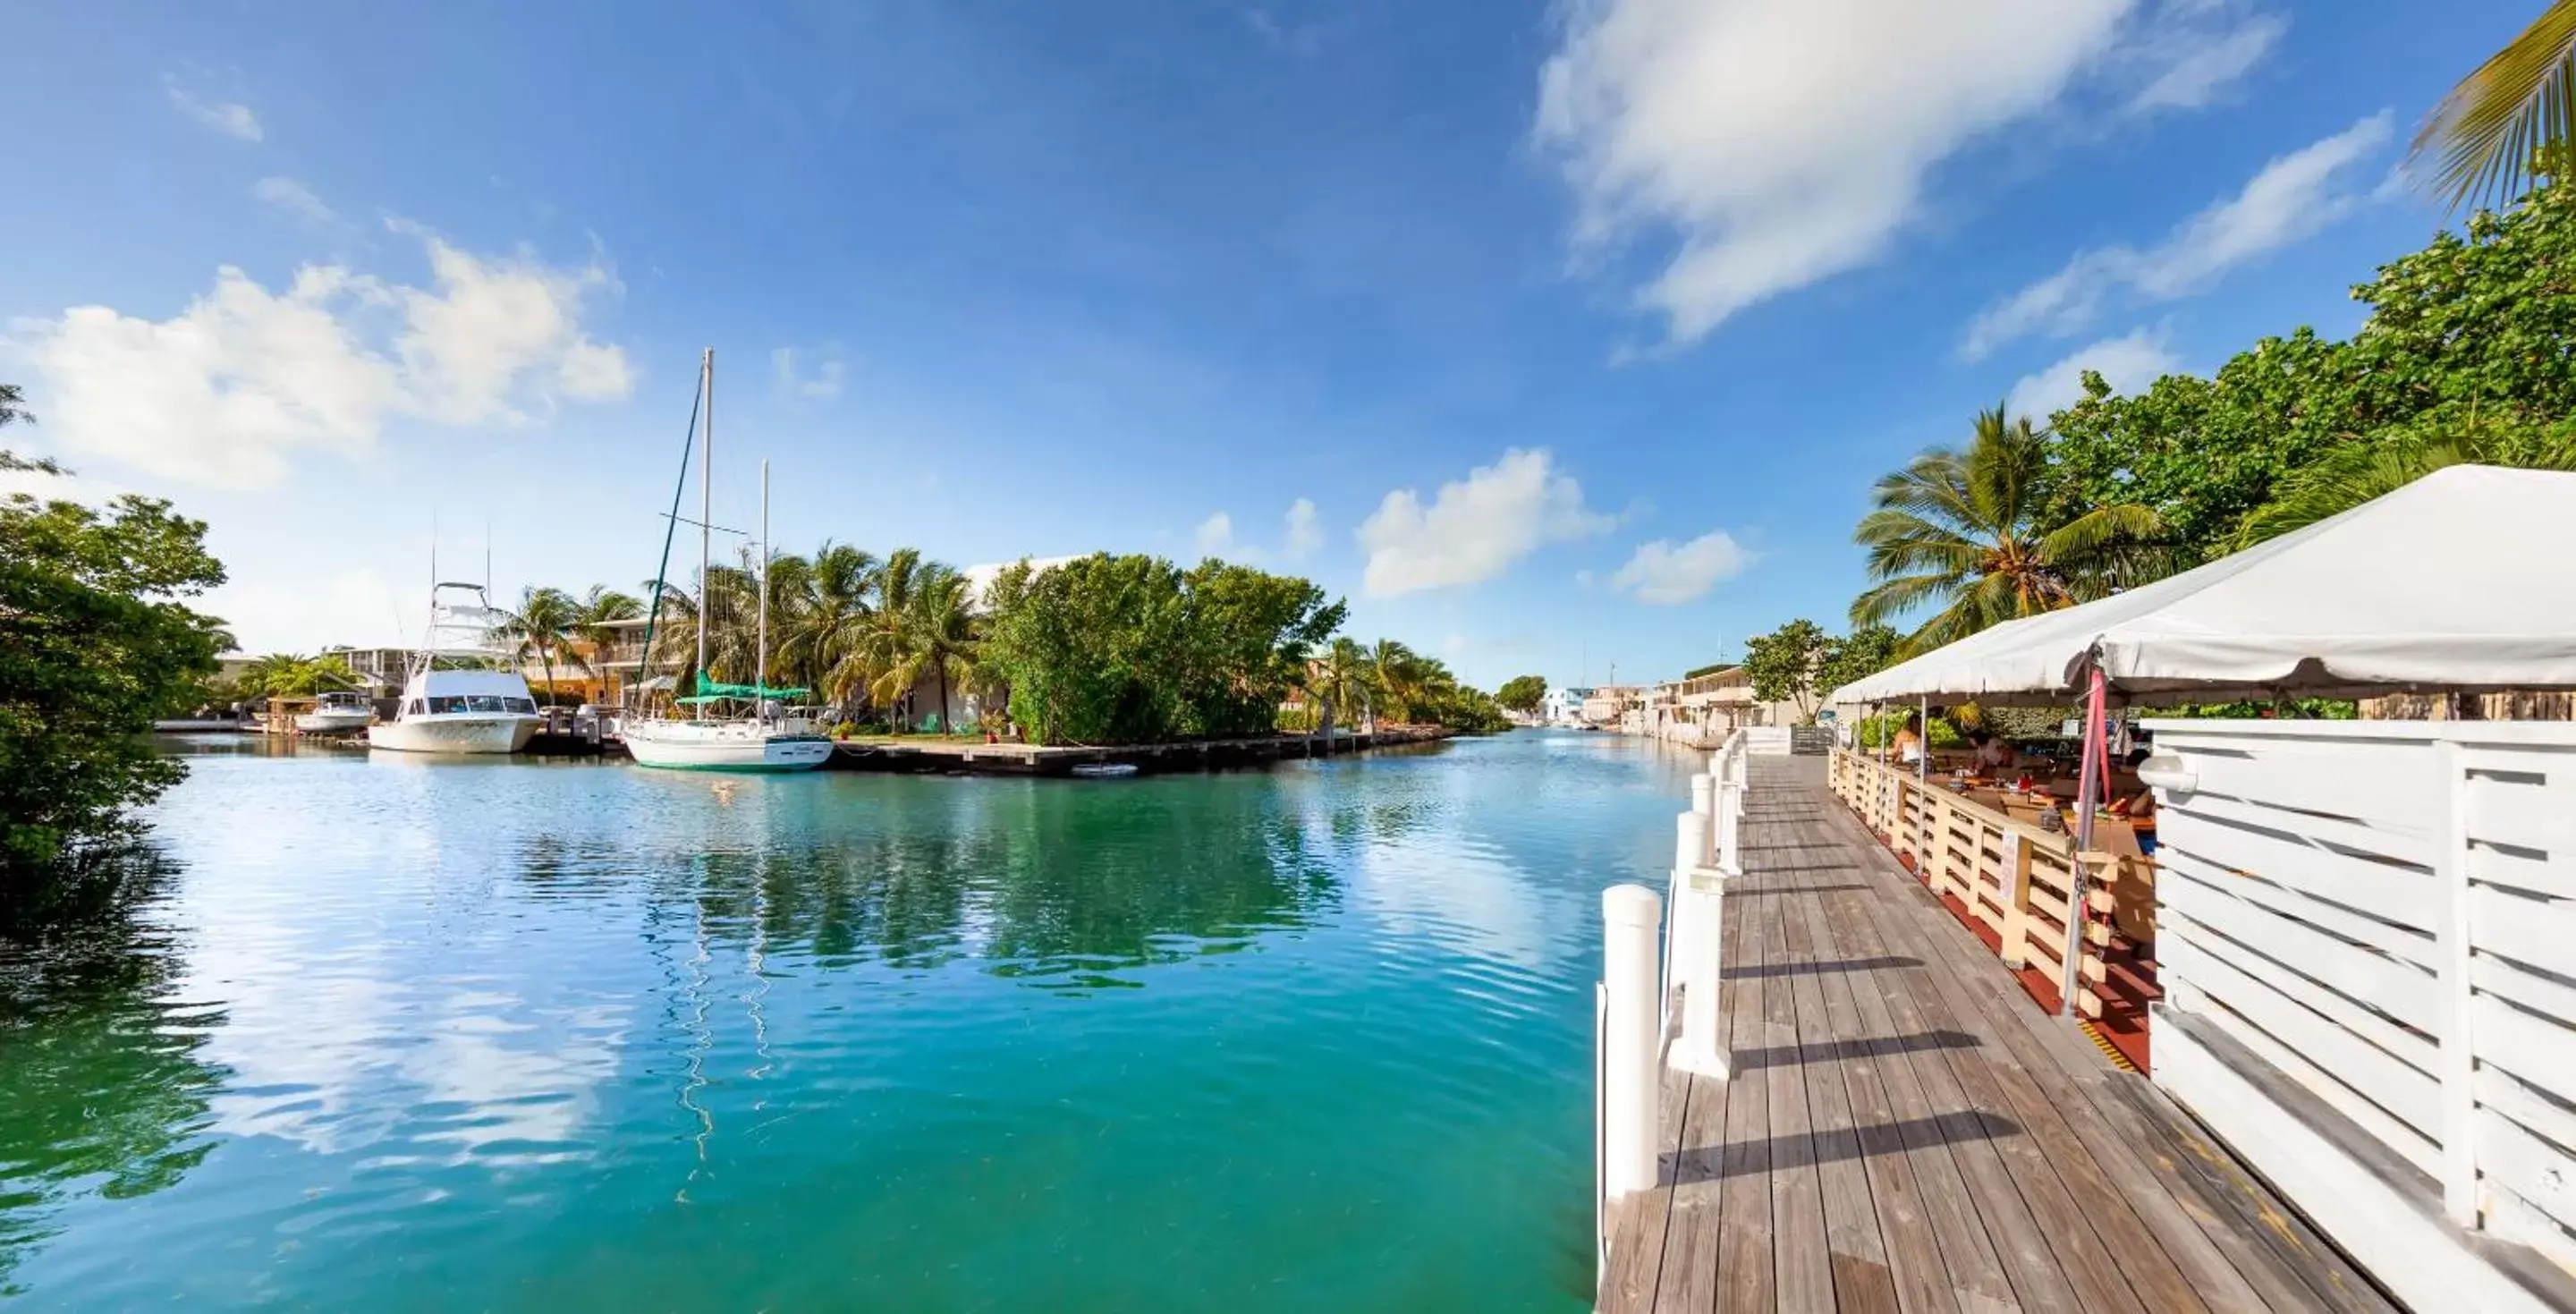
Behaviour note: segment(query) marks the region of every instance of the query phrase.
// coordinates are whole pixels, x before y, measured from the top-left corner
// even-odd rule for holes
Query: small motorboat
[[[306,735],[347,735],[365,731],[376,720],[373,706],[362,694],[346,691],[333,691],[320,694],[315,708],[296,717],[295,724],[298,733]]]
[[[1134,763],[1086,763],[1073,766],[1069,773],[1076,777],[1096,779],[1133,777],[1138,774],[1139,768]]]

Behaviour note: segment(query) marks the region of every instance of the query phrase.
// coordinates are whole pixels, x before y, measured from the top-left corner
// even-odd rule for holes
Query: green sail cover
[[[752,685],[735,685],[709,681],[699,685],[699,694],[675,699],[679,704],[700,704],[730,700],[783,699],[804,697],[810,693],[810,689],[802,687],[780,688]]]

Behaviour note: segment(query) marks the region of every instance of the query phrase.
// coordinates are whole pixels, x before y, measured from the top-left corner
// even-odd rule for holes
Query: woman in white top
[[[1922,718],[1919,714],[1910,714],[1894,741],[1897,757],[1900,762],[1911,764],[1921,761],[1924,753],[1923,728]]]

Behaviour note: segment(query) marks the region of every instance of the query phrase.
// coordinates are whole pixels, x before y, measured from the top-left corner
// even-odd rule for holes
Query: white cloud
[[[396,285],[334,265],[304,265],[281,292],[271,292],[237,267],[219,268],[214,288],[171,319],[155,321],[96,305],[71,308],[55,319],[18,325],[36,373],[30,395],[66,455],[104,457],[161,479],[241,489],[272,488],[285,478],[294,454],[313,450],[346,457],[369,451],[387,420],[406,415],[451,425],[518,424],[564,397],[583,402],[620,398],[631,392],[632,374],[621,347],[591,341],[578,322],[584,297],[615,284],[602,266],[558,270],[529,256],[480,258],[406,225],[426,243],[434,278],[432,289]]]
[[[1579,255],[1594,255],[1638,234],[1671,232],[1679,249],[1637,300],[1665,317],[1672,340],[1687,343],[1749,305],[1874,260],[1919,210],[1927,172],[1977,138],[2054,103],[2080,69],[2111,45],[2134,0],[1846,0],[1832,4],[1783,4],[1762,0],[1570,0],[1562,45],[1543,67],[1534,139],[1557,158],[1579,202],[1572,240]]]
[[[825,347],[810,372],[800,362],[801,351],[788,345],[773,349],[771,356],[774,393],[780,400],[790,402],[833,400],[842,394],[846,378],[846,366],[837,347]]]
[[[2123,337],[2103,340],[2082,348],[2041,371],[2019,379],[2005,401],[2007,412],[2032,416],[2038,423],[2082,397],[2081,375],[2088,369],[2100,373],[2118,392],[2131,393],[2143,390],[2158,378],[2177,371],[2182,362],[2166,348],[2161,333],[2142,328]]]
[[[314,569],[288,578],[275,575],[235,578],[211,591],[197,609],[222,618],[244,653],[312,652],[327,644],[394,645],[418,641],[419,602],[400,593],[384,573],[371,568]]]
[[[1305,498],[1300,498],[1292,503],[1285,516],[1285,535],[1283,555],[1290,560],[1300,560],[1322,547],[1324,536],[1315,503]]]
[[[165,79],[165,88],[173,105],[202,125],[244,141],[258,142],[264,138],[264,132],[254,112],[245,104],[202,100],[181,87],[175,79]]]
[[[2224,32],[2186,32],[2175,39],[2164,70],[2131,101],[2131,110],[2143,112],[2166,108],[2191,109],[2210,105],[2272,51],[2289,27],[2287,18],[2260,14]]]
[[[1427,509],[1413,489],[1388,492],[1377,510],[1358,528],[1357,539],[1368,554],[1364,575],[1365,592],[1380,597],[1481,582],[1493,578],[1547,542],[1575,540],[1609,530],[1616,518],[1587,510],[1578,481],[1552,469],[1548,451],[1510,449],[1493,466],[1477,467],[1465,480],[1445,483]]]
[[[300,220],[315,226],[330,226],[337,222],[338,215],[313,192],[298,181],[283,177],[268,177],[257,181],[252,190],[256,198]]]
[[[1221,511],[1212,515],[1198,525],[1195,531],[1195,542],[1198,552],[1203,556],[1222,556],[1235,550],[1232,522],[1229,514]]]
[[[1632,594],[1639,602],[1662,606],[1680,605],[1701,597],[1718,583],[1740,574],[1753,557],[1722,530],[1711,532],[1677,546],[1670,540],[1657,540],[1640,545],[1609,581],[1613,589]]]
[[[2391,134],[2391,116],[2384,110],[2331,137],[2269,162],[2234,196],[2215,203],[2176,227],[2163,241],[2145,251],[2119,246],[2080,251],[2060,270],[1983,310],[1970,324],[1961,347],[1962,356],[1976,361],[2008,341],[2033,333],[2061,336],[2081,330],[2111,292],[2124,288],[2147,302],[2168,301],[2200,291],[2231,269],[2306,238],[2348,214],[2365,194],[2348,185],[2353,166],[2384,146]]]

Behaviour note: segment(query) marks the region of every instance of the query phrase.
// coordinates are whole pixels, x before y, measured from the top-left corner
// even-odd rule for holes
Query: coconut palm
[[[2410,165],[2433,157],[2438,163],[2420,177],[2454,207],[2480,200],[2501,204],[2520,192],[2535,162],[2565,156],[2576,121],[2576,0],[2554,0],[2521,34],[2451,90],[2425,118],[2411,147]]]
[[[1401,642],[1382,638],[1368,653],[1368,663],[1382,710],[1390,721],[1409,721],[1415,703],[1420,696],[1422,683],[1429,670],[1424,660]]]
[[[919,660],[920,673],[935,677],[939,691],[940,729],[952,730],[949,696],[952,682],[963,682],[973,677],[976,640],[971,605],[971,582],[960,572],[944,564],[931,563],[922,570],[904,617],[909,647]]]
[[[560,588],[531,586],[524,589],[518,608],[502,611],[500,621],[492,630],[495,638],[511,646],[512,656],[523,663],[532,657],[540,664],[549,697],[554,693],[555,658],[559,655],[570,656],[568,646],[582,622],[582,605]]]
[[[867,634],[875,619],[877,558],[862,549],[826,541],[798,578],[793,598],[784,599],[789,619],[780,631],[779,655],[783,668],[820,691],[826,700],[838,706],[868,683],[864,660]]]
[[[2439,469],[2456,464],[2481,464],[2556,471],[2576,471],[2576,429],[2563,425],[2554,430],[2499,429],[2391,434],[2344,445],[2291,475],[2268,503],[2248,517],[2238,533],[2238,549],[2311,525],[2403,487]]]
[[[2139,504],[2103,505],[2061,524],[2046,523],[2045,512],[2046,441],[2026,417],[2008,417],[2002,406],[1978,415],[1973,440],[1964,451],[1931,450],[1878,482],[1873,492],[1874,509],[1855,531],[1874,585],[1853,602],[1849,613],[1853,624],[1884,624],[1925,607],[1937,609],[1906,641],[1911,651],[1938,647],[2003,621],[2087,601],[2161,573],[2165,562],[2152,546],[2162,522],[2152,510]]]
[[[1337,637],[1317,655],[1310,659],[1301,686],[1319,706],[1319,731],[1329,738],[1337,718],[1337,714],[1360,701],[1370,676],[1367,650],[1349,637]]]

